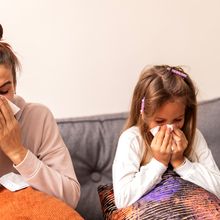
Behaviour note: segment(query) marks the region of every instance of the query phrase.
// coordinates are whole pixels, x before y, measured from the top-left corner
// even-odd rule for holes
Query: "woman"
[[[68,204],[75,208],[78,202],[80,195],[80,188],[72,163],[68,150],[62,139],[56,122],[52,114],[48,108],[40,104],[26,103],[23,98],[16,95],[16,71],[19,66],[19,62],[10,45],[2,41],[3,30],[0,24],[0,164],[1,162],[0,173],[1,176],[11,172],[19,173],[29,185],[38,190],[54,196],[63,200]],[[14,115],[8,103],[7,99],[11,101],[21,109]]]

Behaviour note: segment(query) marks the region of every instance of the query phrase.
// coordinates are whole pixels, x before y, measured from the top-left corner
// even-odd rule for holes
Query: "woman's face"
[[[164,125],[165,124],[172,124],[176,127],[180,129],[182,128],[184,124],[185,114],[185,106],[186,108],[184,101],[181,99],[180,98],[173,100],[169,101],[164,104],[155,112],[153,116],[149,118],[148,123],[148,125],[150,129],[159,125],[160,126]]]
[[[0,95],[2,95],[6,97],[7,99],[12,100],[14,96],[15,90],[15,86],[13,82],[13,77],[11,68],[10,68],[3,64],[0,64]]]

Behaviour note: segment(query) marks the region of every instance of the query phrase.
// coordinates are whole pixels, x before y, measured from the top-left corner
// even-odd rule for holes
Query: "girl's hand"
[[[170,161],[173,167],[174,168],[175,168],[181,165],[184,161],[184,152],[188,145],[188,142],[186,138],[184,133],[179,129],[178,128],[174,128],[173,133],[172,131],[173,136],[172,151],[171,161]]]
[[[26,150],[21,143],[21,134],[19,125],[13,114],[13,113],[5,97],[1,96],[0,99],[0,147],[3,152],[11,159],[14,164],[19,164],[24,158],[27,152],[27,148]]]
[[[172,150],[171,152],[172,140],[172,135],[169,127],[168,129],[167,126],[162,126],[157,134],[156,134],[151,143],[151,147],[152,153],[154,158],[162,163],[166,166],[168,166],[168,164],[170,161]]]

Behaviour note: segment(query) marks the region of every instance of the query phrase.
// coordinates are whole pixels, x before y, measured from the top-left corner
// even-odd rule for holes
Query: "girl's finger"
[[[173,150],[173,139],[171,134],[170,137],[167,149],[169,151],[167,152],[172,152]]]
[[[172,139],[171,131],[170,128],[167,128],[165,134],[164,139],[163,137],[163,141],[161,147],[161,151],[165,152],[166,150],[167,152],[167,148],[169,144],[170,140],[171,139]]]
[[[177,136],[181,137],[185,135],[184,134],[183,131],[178,128],[174,128],[173,131],[173,133]]]
[[[176,142],[180,142],[181,141],[181,137],[176,135],[177,134],[173,134],[173,140]]]
[[[177,152],[178,149],[175,141],[172,139],[171,149],[173,153]]]
[[[160,145],[162,145],[166,130],[166,126],[161,126],[158,132],[155,136],[156,140],[155,144],[158,145],[162,146]]]

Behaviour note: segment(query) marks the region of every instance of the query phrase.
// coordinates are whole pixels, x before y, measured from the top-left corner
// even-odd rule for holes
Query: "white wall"
[[[127,111],[129,107],[132,93],[141,69],[147,64],[157,64],[186,65],[199,90],[199,100],[204,100],[220,96],[220,68],[219,64],[220,52],[220,0],[214,0],[128,0],[21,0],[17,1],[11,0],[0,0],[0,21],[4,28],[4,37],[13,47],[21,61],[23,69],[18,81],[17,93],[23,96],[27,101],[40,102],[47,105],[57,118],[66,117],[91,115]]]

